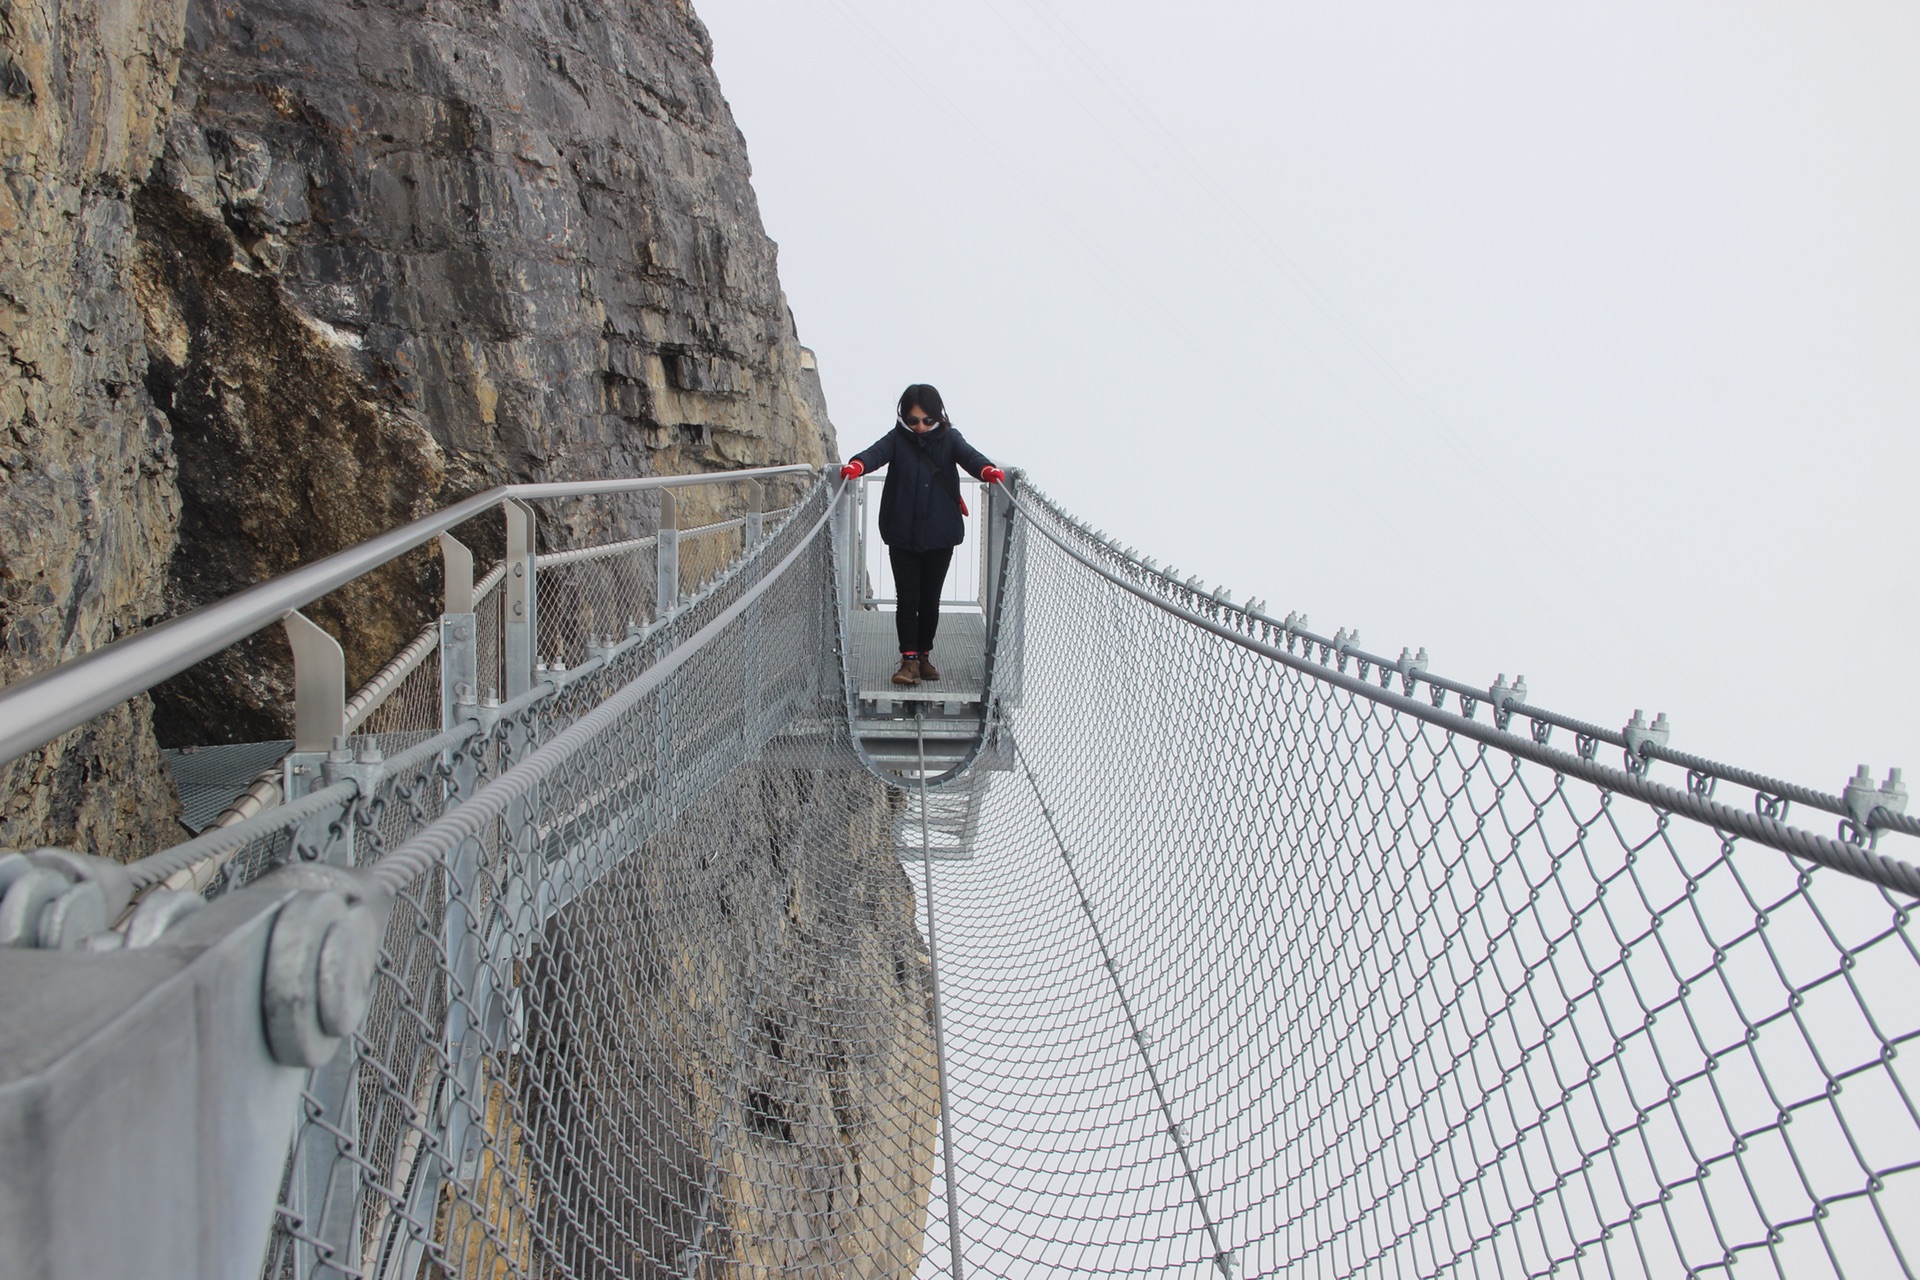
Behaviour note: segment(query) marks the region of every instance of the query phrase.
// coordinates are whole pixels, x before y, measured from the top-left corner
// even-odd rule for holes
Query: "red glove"
[[[850,480],[855,479],[863,475],[865,471],[864,464],[857,458],[840,467],[840,474],[843,479]]]
[[[989,465],[984,467],[981,472],[981,479],[985,482],[990,484],[1003,482],[1005,478],[1005,471],[995,466]]]

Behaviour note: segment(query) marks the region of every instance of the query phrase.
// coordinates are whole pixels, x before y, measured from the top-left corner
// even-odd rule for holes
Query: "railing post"
[[[463,716],[461,706],[474,704],[478,696],[478,672],[477,617],[473,605],[473,562],[470,550],[449,534],[443,534],[440,539],[445,569],[445,606],[440,623],[441,725],[443,732],[454,728]]]
[[[506,520],[507,542],[507,565],[504,587],[503,657],[504,661],[505,699],[510,700],[531,690],[537,643],[537,595],[535,575],[535,515],[530,506],[509,498],[502,505]]]
[[[1004,554],[1003,525],[1008,505],[1005,494],[995,485],[985,485],[982,500],[982,517],[980,522],[981,550],[981,565],[978,598],[991,635],[994,608],[996,604],[996,579],[1000,557]]]
[[[857,608],[872,601],[873,596],[868,587],[867,558],[867,512],[870,488],[864,477],[851,481],[855,489],[855,501],[849,524],[850,540],[849,545],[852,552],[852,566],[851,579],[853,584],[852,607]]]
[[[860,567],[863,557],[860,546],[862,526],[861,513],[861,481],[857,478],[846,482],[840,495],[841,509],[836,519],[842,554],[841,562],[846,574],[840,606],[843,616],[849,620],[859,604],[862,592]]]
[[[282,762],[282,794],[287,801],[295,800],[325,785],[324,773],[331,756],[350,762],[346,739],[346,699],[344,653],[337,640],[298,611],[289,612],[282,620],[293,657],[295,696],[293,749]],[[343,835],[350,857],[351,823],[337,823],[334,815],[322,815],[303,824],[292,836],[302,858],[336,861],[334,846]]]
[[[657,585],[655,622],[665,618],[677,608],[679,603],[679,537],[678,500],[672,489],[663,489],[660,494],[660,515],[656,546]]]
[[[359,1140],[357,1057],[349,1048],[312,1071],[305,1090],[320,1112],[322,1123],[307,1125],[302,1133],[289,1188],[289,1207],[298,1217],[300,1242],[293,1251],[296,1280],[331,1272],[334,1265],[357,1266],[362,1195],[358,1168],[342,1148]],[[337,640],[296,610],[283,620],[295,662],[295,750],[286,757],[283,792],[289,801],[347,776],[377,777],[380,768],[375,751],[357,762],[347,743],[344,652]],[[294,831],[295,858],[353,865],[355,804],[349,801],[344,814],[320,814]]]
[[[758,481],[748,481],[747,510],[745,518],[745,528],[744,549],[750,549],[758,544],[764,537],[764,519],[766,492],[765,485]]]

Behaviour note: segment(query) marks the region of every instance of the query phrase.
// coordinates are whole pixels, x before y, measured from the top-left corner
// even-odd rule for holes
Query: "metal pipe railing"
[[[877,488],[884,488],[885,474],[864,475],[852,483],[856,513],[853,519],[857,540],[853,569],[862,608],[898,604],[888,555],[879,538]],[[963,517],[965,533],[962,543],[955,548],[940,602],[944,606],[983,606],[986,578],[983,532],[988,485],[968,476],[960,480],[963,499],[968,503],[968,514]]]
[[[812,473],[810,465],[790,465],[694,475],[500,486],[474,496],[387,533],[106,646],[0,691],[0,763],[11,761],[287,616],[292,612],[446,532],[508,502],[595,496]]]

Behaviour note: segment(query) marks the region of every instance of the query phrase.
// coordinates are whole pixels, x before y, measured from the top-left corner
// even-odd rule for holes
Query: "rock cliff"
[[[149,622],[333,551],[457,496],[501,481],[660,473],[829,458],[836,449],[811,359],[798,342],[757,213],[744,148],[711,69],[707,33],[684,2],[497,4],[326,1],[0,0],[0,135],[7,142],[0,209],[0,324],[10,357],[0,376],[0,677],[13,681]],[[290,671],[275,631],[157,690],[158,715],[136,703],[7,770],[0,844],[55,843],[117,853],[151,846],[171,824],[148,721],[167,743],[268,738],[284,732]],[[429,566],[422,556],[322,603],[311,612],[347,643],[350,681],[365,676],[419,626]]]
[[[707,34],[684,0],[453,2],[414,0],[0,0],[0,649],[0,681],[10,682],[495,483],[825,461],[837,451],[810,356],[799,344],[755,205],[744,148],[712,72]],[[744,1129],[727,1167],[697,1170],[711,1197],[700,1245],[716,1268],[905,1275],[916,1266],[935,1118],[924,967],[908,884],[892,854],[888,793],[868,775],[764,768],[706,802],[732,814],[733,854],[673,845],[631,859],[629,892],[672,867],[711,890],[708,914],[676,916],[656,935],[607,928],[599,952],[663,975],[655,1001],[626,1032],[678,1046],[654,1087],[666,1101],[628,1123],[668,1126],[696,1165],[719,1123]],[[272,631],[0,771],[0,846],[51,844],[128,857],[179,837],[157,743],[272,738],[285,731],[291,672]],[[432,583],[425,558],[401,562],[309,611],[344,640],[356,683],[418,628]],[[586,1026],[610,1013],[578,973],[552,970],[542,1035],[571,1009]],[[609,1167],[624,1180],[677,1188],[687,1171]],[[554,541],[607,532],[582,515],[542,529]],[[736,1061],[731,1093],[696,1068],[701,1061]],[[591,1053],[553,1053],[551,1071],[599,1069]],[[563,1188],[547,1193],[542,1212],[566,1208]],[[750,952],[773,969],[740,971]]]
[[[12,682],[116,638],[163,614],[165,569],[175,550],[180,507],[170,429],[146,396],[143,329],[134,300],[134,199],[162,144],[177,71],[185,0],[0,0],[0,335],[7,357],[0,365],[0,682]],[[171,840],[178,831],[151,730],[151,706],[141,698],[0,771],[0,844],[48,843],[118,852]]]

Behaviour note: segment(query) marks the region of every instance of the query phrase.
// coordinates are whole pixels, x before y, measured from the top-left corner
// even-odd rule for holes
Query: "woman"
[[[939,622],[939,603],[954,549],[964,538],[963,508],[956,464],[986,483],[999,483],[1005,474],[963,439],[947,418],[940,393],[928,384],[913,384],[900,397],[894,429],[842,466],[841,475],[849,480],[890,465],[879,512],[879,531],[889,550],[897,597],[896,627],[902,661],[891,682],[905,687],[941,678],[930,653]]]

